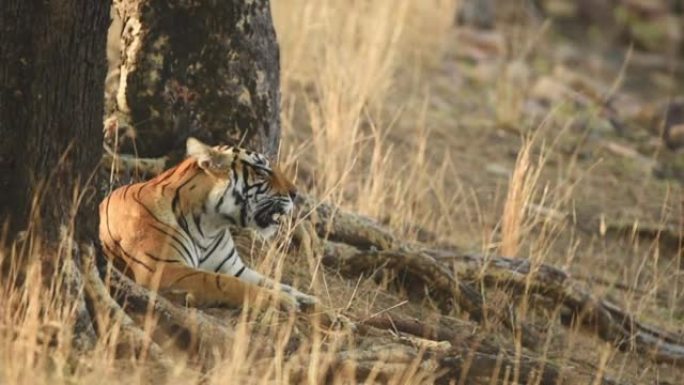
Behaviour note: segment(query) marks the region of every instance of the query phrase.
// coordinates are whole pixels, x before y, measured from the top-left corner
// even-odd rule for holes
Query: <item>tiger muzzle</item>
[[[265,207],[257,212],[254,219],[257,225],[262,228],[266,228],[280,224],[291,210],[286,203],[280,202],[269,202],[270,204],[265,205]]]

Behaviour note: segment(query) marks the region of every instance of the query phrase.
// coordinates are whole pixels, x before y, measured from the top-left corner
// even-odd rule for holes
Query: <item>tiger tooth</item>
[[[272,220],[276,222],[279,220],[280,216],[280,214],[278,213],[274,213],[272,216]]]

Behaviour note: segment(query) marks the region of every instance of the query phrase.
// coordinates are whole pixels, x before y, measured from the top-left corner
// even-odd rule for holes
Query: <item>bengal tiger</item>
[[[99,234],[104,253],[113,262],[122,262],[138,283],[153,290],[185,293],[197,305],[226,304],[240,306],[246,301],[253,303],[260,296],[266,296],[286,307],[297,309],[311,308],[318,300],[293,288],[265,277],[245,264],[239,255],[229,229],[229,225],[254,228],[266,238],[275,233],[281,220],[292,211],[297,190],[281,171],[261,154],[236,147],[220,146],[212,147],[190,137],[187,141],[187,158],[176,166],[167,170],[149,181],[123,186],[113,191],[99,206],[100,219]]]

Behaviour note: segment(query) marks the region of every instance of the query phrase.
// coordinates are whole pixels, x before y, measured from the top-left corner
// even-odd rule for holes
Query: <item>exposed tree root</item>
[[[436,379],[437,367],[435,360],[423,360],[416,348],[411,348],[401,344],[373,339],[376,343],[362,348],[342,351],[333,353],[325,367],[312,369],[310,363],[313,358],[308,355],[300,355],[296,357],[289,363],[293,368],[289,379],[294,383],[302,383],[313,377],[314,383],[327,383],[326,379],[341,378],[349,379],[353,378],[360,382],[371,384],[378,383],[405,383],[409,377],[412,383]]]
[[[462,336],[451,330],[423,324],[419,321],[392,317],[385,315],[364,321],[358,346],[353,349],[332,353],[327,367],[312,370],[309,364],[311,358],[306,355],[297,356],[288,364],[295,366],[290,379],[296,382],[315,374],[316,384],[340,374],[345,378],[352,378],[365,383],[417,383],[422,381],[430,383],[445,384],[463,383],[472,384],[511,383],[533,383],[545,385],[573,384],[586,383],[591,374],[580,374],[573,370],[562,370],[550,362],[523,354],[516,355],[491,342]],[[606,384],[618,384],[611,379],[603,377],[597,383]],[[394,335],[389,335],[382,330],[391,330]],[[265,359],[264,366],[271,364]]]
[[[498,321],[513,330],[520,328],[523,346],[534,348],[539,346],[541,339],[537,332],[530,326],[516,320],[513,309],[509,308],[504,310],[485,307],[481,295],[469,285],[454,276],[448,268],[426,253],[404,249],[400,250],[360,250],[347,245],[338,244],[333,242],[326,242],[324,264],[331,268],[338,269],[345,275],[351,276],[376,271],[379,267],[406,273],[411,277],[417,279],[427,287],[432,298],[436,300],[442,310],[448,310],[451,301],[456,301],[474,320],[483,323],[486,328],[489,320]]]
[[[550,362],[524,354],[517,357],[515,353],[507,350],[492,341],[484,340],[461,334],[457,331],[437,325],[428,325],[418,320],[395,317],[387,314],[364,320],[362,325],[373,328],[391,330],[398,335],[409,335],[429,340],[448,342],[448,347],[432,348],[427,349],[428,356],[437,358],[442,374],[438,377],[437,382],[446,384],[452,381],[459,381],[467,383],[478,383],[482,381],[490,384],[493,377],[506,383],[511,381],[515,372],[520,383],[558,384],[567,383],[582,383],[573,370],[563,370]],[[602,384],[616,384],[616,382],[604,376],[602,380]]]
[[[299,211],[304,214],[294,229],[293,236],[300,252],[314,260],[322,259],[325,265],[348,275],[373,274],[378,271],[392,271],[397,275],[418,280],[442,311],[448,311],[455,302],[475,320],[487,325],[489,321],[499,321],[511,329],[522,330],[522,345],[533,348],[542,340],[534,328],[516,319],[512,306],[502,310],[485,307],[482,294],[474,288],[483,283],[487,287],[505,288],[515,296],[534,294],[540,295],[564,307],[563,320],[566,324],[578,323],[596,332],[598,336],[623,350],[636,350],[659,362],[684,363],[684,344],[680,337],[641,324],[632,315],[607,301],[596,298],[573,281],[565,272],[548,265],[531,266],[528,261],[499,257],[485,257],[433,249],[425,245],[402,242],[389,231],[367,218],[342,211],[330,205],[306,198]],[[477,383],[495,378],[504,381],[536,382],[542,384],[573,383],[573,375],[547,362],[520,353],[516,355],[494,343],[463,336],[443,327],[427,325],[418,321],[381,316],[365,320],[358,331],[365,336],[358,341],[362,345],[370,342],[375,348],[363,347],[337,352],[328,372],[352,371],[358,380],[385,382],[422,371],[439,383],[460,382]],[[160,326],[176,336],[185,349],[195,350],[216,345],[230,346],[231,331],[214,318],[199,311],[179,306],[140,287],[116,271],[110,278],[117,300],[129,311],[136,314],[154,314]],[[98,320],[104,315],[116,319],[133,345],[147,348],[147,356],[161,362],[167,362],[156,344],[150,341],[109,295],[93,267],[86,269],[86,290],[96,305]],[[234,237],[240,252],[263,252],[263,245],[247,232],[242,232]],[[391,330],[400,337],[400,341],[388,344],[373,344],[374,337],[368,335],[370,329]],[[307,376],[307,361],[303,355],[301,367],[294,375]],[[603,384],[615,383],[604,377]]]
[[[639,322],[634,315],[607,300],[596,297],[564,272],[551,266],[541,264],[536,266],[527,261],[501,257],[486,257],[453,254],[450,258],[459,269],[458,275],[464,279],[483,281],[486,285],[509,288],[516,294],[533,293],[549,298],[567,310],[562,319],[567,324],[577,322],[591,330],[595,331],[598,336],[625,351],[633,350],[646,355],[657,362],[664,362],[680,365],[684,365],[684,336],[678,335],[657,329]],[[448,253],[442,251],[442,257],[447,257]]]
[[[118,355],[131,356],[142,359],[146,359],[162,372],[170,369],[172,365],[170,361],[164,354],[161,348],[145,334],[116,302],[111,296],[100,277],[94,262],[93,258],[84,257],[81,270],[84,277],[85,291],[93,305],[99,336],[108,336],[116,347]],[[118,335],[110,335],[112,330],[118,331]],[[112,328],[112,325],[118,325],[120,328]]]
[[[317,202],[309,197],[305,197],[299,209],[301,213],[313,223],[319,236],[328,240],[362,249],[371,249],[382,250],[397,249],[403,246],[392,233],[368,218],[346,212],[323,202]]]
[[[130,279],[115,269],[111,269],[109,273],[109,281],[114,297],[125,310],[140,316],[153,317],[158,325],[172,338],[178,347],[188,352],[202,356],[204,361],[208,360],[216,353],[222,354],[230,347],[234,335],[232,331],[227,328],[225,323],[195,308],[188,308],[175,304],[167,299],[138,285]]]
[[[664,362],[680,365],[684,365],[684,337],[680,336],[643,324],[625,310],[614,304],[596,297],[571,279],[567,273],[548,265],[541,264],[533,266],[529,261],[500,257],[483,257],[431,249],[427,246],[401,243],[388,231],[366,218],[337,210],[325,204],[314,205],[309,200],[306,207],[316,213],[311,217],[321,222],[315,224],[318,235],[337,242],[325,242],[324,264],[350,274],[364,272],[371,275],[377,268],[400,269],[414,274],[434,290],[438,299],[448,293],[477,320],[483,312],[478,292],[468,286],[465,282],[482,282],[491,287],[508,288],[517,296],[533,293],[549,299],[568,310],[562,318],[565,324],[577,322],[620,349],[626,351],[633,350],[646,355],[657,362]],[[533,340],[538,339],[532,329],[522,325],[525,335],[532,336]],[[508,326],[516,325],[516,321],[503,315],[501,320]],[[449,261],[455,271],[456,279],[444,264],[445,259]],[[526,341],[526,346],[533,346],[535,341]]]
[[[93,326],[92,316],[88,310],[85,298],[83,294],[84,284],[82,274],[76,264],[76,260],[69,258],[65,258],[63,268],[65,279],[66,292],[70,300],[75,301],[76,305],[75,311],[76,311],[74,327],[73,345],[78,352],[84,352],[92,350],[95,346],[97,341],[97,336]]]

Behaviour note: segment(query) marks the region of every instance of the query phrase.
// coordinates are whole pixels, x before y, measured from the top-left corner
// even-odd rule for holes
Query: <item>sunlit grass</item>
[[[589,235],[582,244],[573,229],[578,223],[573,195],[591,169],[577,166],[577,153],[559,162],[560,142],[571,135],[569,119],[553,108],[541,123],[528,124],[524,117],[524,100],[531,82],[526,54],[535,47],[544,29],[536,26],[510,34],[511,56],[502,60],[500,74],[482,85],[492,101],[490,122],[475,135],[461,139],[470,110],[456,110],[455,98],[468,99],[467,89],[442,95],[452,84],[430,85],[429,76],[447,77],[440,66],[446,49],[452,45],[456,0],[276,0],[272,5],[281,51],[282,110],[283,142],[280,161],[297,170],[298,184],[311,195],[382,221],[408,241],[416,240],[423,231],[446,246],[460,246],[463,230],[474,236],[475,251],[528,259],[535,266],[546,262],[592,277],[594,265],[578,266],[577,261],[588,254],[603,252],[606,240]],[[119,321],[105,317],[97,318],[102,337],[87,355],[73,355],[72,333],[79,304],[74,297],[64,296],[63,285],[69,271],[45,272],[38,238],[0,250],[0,264],[11,267],[0,283],[0,384],[163,383],[253,384],[322,383],[327,369],[336,363],[335,354],[353,344],[346,335],[299,328],[294,317],[248,310],[228,321],[235,336],[223,353],[215,352],[216,365],[205,374],[197,358],[173,353],[174,369],[158,378],[142,357],[120,358],[115,350],[121,334]],[[296,276],[296,286],[321,298],[333,310],[370,314],[385,310],[375,301],[386,291],[367,277],[355,283],[324,274],[319,261],[309,257],[286,257],[287,242],[275,242],[263,258],[247,263],[275,278]],[[539,355],[563,366],[583,352],[596,361],[596,369],[619,377],[633,371],[625,356],[618,356],[615,349],[594,339],[589,345],[578,330],[565,331],[556,323],[560,308],[546,309],[548,336]],[[628,261],[637,273],[615,272],[616,279],[623,275],[635,286],[643,279],[653,291],[645,297],[627,291],[618,299],[639,316],[646,315],[656,299],[655,291],[672,279],[676,288],[678,274],[657,269],[660,253],[657,243],[645,248],[634,237],[620,245],[632,249],[639,259]],[[502,168],[510,172],[493,183],[482,166],[455,150],[459,140],[485,144],[502,127],[516,152]],[[540,320],[527,295],[511,305],[521,320]],[[430,383],[428,375],[411,369],[390,383]],[[64,235],[65,244],[53,258],[69,259],[72,252],[69,233]],[[524,354],[517,329],[510,332],[518,355]],[[342,371],[331,383],[351,383],[349,372]],[[496,186],[488,195],[476,190],[480,182]],[[145,319],[145,331],[151,336],[156,320]],[[475,173],[475,182],[467,184],[459,176]],[[391,306],[403,306],[405,298],[397,297]],[[301,341],[294,351],[290,343],[294,337]],[[19,269],[14,261],[30,260]],[[504,163],[505,156],[493,159],[483,160]],[[672,295],[667,303],[674,304],[679,298]],[[514,378],[516,368],[505,368]],[[500,331],[500,324],[488,330]],[[353,358],[344,364],[353,367]],[[162,344],[170,352],[174,346]],[[670,310],[670,321],[677,316]]]

